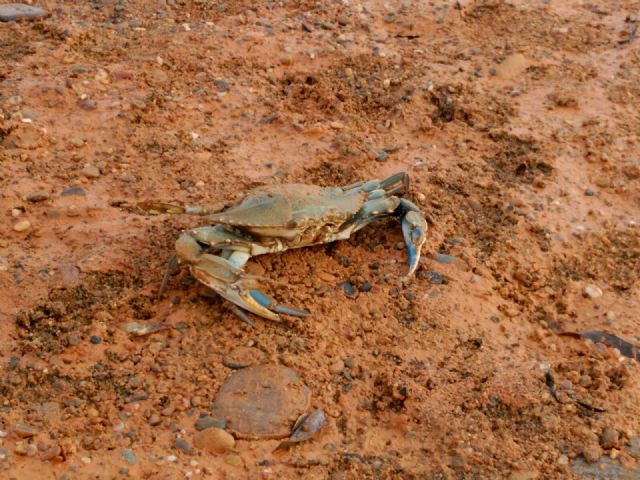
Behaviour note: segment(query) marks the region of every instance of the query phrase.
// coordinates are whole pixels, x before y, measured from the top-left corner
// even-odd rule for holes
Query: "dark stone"
[[[185,453],[190,454],[193,452],[193,448],[190,443],[186,440],[182,438],[177,438],[175,442],[175,447]]]
[[[83,188],[78,186],[79,187],[72,187],[63,191],[60,196],[85,196],[86,194]]]
[[[226,428],[226,424],[225,420],[216,418],[209,416],[205,416],[200,418],[196,421],[195,426],[196,430],[200,431],[204,430],[208,428],[215,428],[224,429]]]
[[[342,288],[344,293],[347,297],[354,298],[356,295],[356,290],[354,286],[351,282],[343,282],[339,284]]]
[[[102,341],[100,337],[96,335],[94,335],[90,337],[90,342],[95,345],[97,345],[101,343]]]

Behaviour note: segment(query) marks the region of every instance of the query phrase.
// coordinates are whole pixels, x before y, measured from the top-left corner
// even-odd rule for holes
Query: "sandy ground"
[[[38,20],[0,24],[0,477],[21,479],[206,478],[324,479],[397,478],[640,478],[640,389],[637,365],[613,348],[558,333],[605,331],[637,344],[640,261],[639,207],[640,41],[629,35],[639,21],[640,2],[628,0],[464,1],[290,1],[272,2],[181,0],[76,2],[46,0],[35,2],[49,14]],[[265,288],[284,304],[307,309],[312,315],[278,324],[254,317],[255,330],[240,322],[220,297],[209,298],[184,271],[172,279],[164,299],[155,298],[179,230],[201,225],[201,218],[142,214],[129,206],[146,199],[229,206],[253,186],[297,182],[328,186],[387,176],[398,171],[411,175],[411,198],[432,222],[417,277],[405,280],[406,262],[399,225],[393,220],[373,224],[346,241],[251,259],[249,270],[287,285]],[[222,359],[239,346],[250,348],[258,358],[295,369],[311,391],[311,407],[324,410],[328,423],[313,439],[282,452],[272,453],[279,440],[238,440],[234,451],[215,456],[193,447],[196,420],[206,413],[231,370]],[[121,327],[132,321],[171,326],[148,336],[132,337]],[[346,296],[341,282],[351,282],[357,293]]]

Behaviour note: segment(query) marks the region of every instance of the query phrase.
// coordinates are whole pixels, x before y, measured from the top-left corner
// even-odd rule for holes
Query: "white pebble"
[[[166,460],[170,462],[175,462],[177,461],[177,457],[174,455],[170,455],[166,457]]]
[[[14,231],[18,232],[22,232],[30,228],[32,226],[31,225],[30,221],[25,219],[16,223],[13,227]]]
[[[591,285],[587,285],[584,289],[584,295],[592,299],[595,299],[603,296],[603,292],[598,286],[590,284]]]

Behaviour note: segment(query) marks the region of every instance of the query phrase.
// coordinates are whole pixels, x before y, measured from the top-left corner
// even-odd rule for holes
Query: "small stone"
[[[237,467],[242,467],[244,464],[240,455],[236,454],[229,454],[224,456],[224,461],[228,464]]]
[[[378,152],[377,157],[376,157],[378,161],[382,162],[386,160],[388,158],[389,154],[389,153],[383,150],[382,150]]]
[[[99,336],[95,335],[94,335],[90,337],[90,343],[96,345],[100,344],[102,340],[101,339]]]
[[[219,428],[209,428],[196,433],[193,437],[193,443],[196,448],[212,453],[224,453],[233,451],[235,446],[235,440],[231,434]]]
[[[168,462],[172,462],[172,463],[177,461],[177,457],[174,455],[168,455],[166,458]]]
[[[594,191],[590,189],[586,189],[584,193],[585,196],[594,196],[595,194],[595,192]]]
[[[226,426],[226,422],[222,419],[218,419],[214,417],[209,416],[205,416],[198,419],[195,424],[196,431],[201,431],[209,428],[213,428],[224,429]]]
[[[161,421],[161,417],[156,413],[152,413],[150,417],[148,419],[148,423],[152,426],[156,426],[160,424],[162,420]]]
[[[11,211],[11,216],[14,218],[18,218],[23,214],[24,210],[21,208],[13,208]]]
[[[25,219],[18,222],[13,226],[13,230],[17,232],[22,232],[28,230],[31,226],[31,222]]]
[[[39,192],[35,192],[30,194],[26,196],[26,200],[33,203],[44,201],[50,198],[50,196],[47,192],[41,191]]]
[[[600,445],[605,449],[609,449],[617,447],[619,440],[619,435],[618,431],[614,428],[610,427],[606,427],[602,432],[600,439]]]
[[[436,254],[435,259],[438,262],[444,264],[449,264],[453,263],[456,259],[456,257],[450,255],[442,254]]]
[[[585,296],[591,298],[591,299],[595,299],[603,296],[603,292],[598,286],[591,284],[585,287],[583,292]]]
[[[602,455],[602,449],[597,445],[592,445],[584,448],[582,454],[586,461],[590,463],[595,463],[599,460]]]
[[[182,438],[177,438],[175,442],[175,447],[185,453],[189,454],[193,453],[193,449],[190,443],[186,440]]]
[[[87,165],[82,169],[81,174],[88,178],[96,178],[100,177],[100,171],[97,167],[89,165]]]
[[[136,465],[137,463],[137,459],[135,455],[132,450],[128,449],[121,449],[121,454],[123,458],[128,464],[132,465]]]
[[[201,188],[205,186],[205,182],[201,180],[200,180],[196,182],[195,185],[197,188]]]
[[[31,426],[23,423],[17,423],[14,428],[14,432],[18,437],[22,438],[26,438],[31,437],[37,434],[38,430]]]
[[[73,187],[63,191],[60,196],[85,196],[86,194],[83,188],[79,187]]]
[[[354,286],[351,282],[341,282],[339,285],[341,286],[345,295],[350,298],[355,298],[356,296],[356,290]]]
[[[365,282],[357,289],[361,292],[365,293],[371,291],[372,287],[372,286],[369,282]]]
[[[223,365],[229,368],[236,369],[244,368],[265,362],[266,356],[260,349],[249,347],[241,346],[235,348],[224,357],[223,358]]]
[[[569,461],[568,456],[566,455],[560,455],[557,460],[558,465],[568,465]]]
[[[213,81],[213,82],[217,89],[219,93],[223,93],[228,91],[230,87],[229,83],[227,80],[218,78]]]
[[[97,106],[96,102],[91,100],[86,99],[82,101],[81,100],[80,106],[85,110],[94,110],[98,107]]]
[[[338,374],[344,370],[344,362],[341,360],[337,360],[329,366],[329,369],[330,373],[334,374]]]
[[[8,3],[0,6],[0,21],[5,22],[14,21],[20,19],[33,19],[44,15],[45,11],[40,8],[20,3]]]

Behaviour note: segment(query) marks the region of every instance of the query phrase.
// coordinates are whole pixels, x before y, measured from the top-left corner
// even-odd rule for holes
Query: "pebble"
[[[231,434],[219,428],[209,428],[196,433],[193,437],[193,443],[196,448],[212,453],[224,453],[233,451],[235,446],[235,440]]]
[[[79,187],[71,187],[71,188],[64,190],[61,194],[61,196],[85,196],[86,194],[83,188]]]
[[[101,339],[99,336],[95,335],[94,335],[90,337],[90,343],[96,345],[100,344],[102,340]]]
[[[592,445],[584,448],[582,454],[586,461],[590,463],[594,463],[598,461],[602,455],[602,451],[600,447],[596,445]]]
[[[97,167],[89,165],[87,165],[81,170],[81,174],[85,176],[87,178],[96,178],[100,177],[100,171]]]
[[[329,366],[329,372],[333,374],[337,374],[343,371],[344,369],[344,362],[341,360],[337,360]]]
[[[386,160],[388,158],[389,154],[389,153],[383,150],[382,149],[379,153],[378,151],[377,160],[381,162],[382,162]]]
[[[20,19],[30,19],[39,17],[44,15],[45,11],[41,8],[19,3],[8,3],[0,6],[0,21],[5,22],[14,21]]]
[[[372,285],[368,282],[364,282],[358,289],[359,291],[364,293],[368,292],[372,290]]]
[[[248,347],[240,346],[235,348],[223,358],[223,365],[229,368],[236,369],[245,368],[253,365],[262,363],[265,361],[266,355],[260,349]]]
[[[614,428],[610,427],[606,427],[603,431],[600,438],[600,445],[605,449],[609,449],[614,448],[617,446],[619,439],[619,435],[618,431]]]
[[[436,254],[435,259],[438,262],[444,264],[449,264],[453,263],[456,259],[456,257],[450,255],[442,254]]]
[[[22,438],[26,438],[31,437],[37,434],[38,430],[31,426],[23,423],[17,423],[14,428],[14,433],[18,436]]]
[[[339,284],[342,288],[345,295],[350,298],[355,298],[356,294],[356,290],[354,286],[351,282],[343,282]]]
[[[598,286],[591,284],[585,287],[583,292],[585,296],[586,296],[592,299],[595,299],[603,296],[603,292]]]
[[[195,424],[196,431],[201,431],[210,428],[214,428],[223,429],[226,427],[226,423],[224,420],[209,416],[205,416],[198,419]]]
[[[175,442],[175,447],[185,453],[190,454],[193,452],[193,448],[190,443],[186,440],[182,438],[177,438]]]
[[[85,99],[80,104],[81,108],[85,110],[95,110],[97,107],[97,103],[91,100]]]
[[[30,202],[36,203],[39,202],[44,201],[50,198],[50,196],[47,192],[41,191],[37,192],[35,192],[30,194],[26,196],[26,200]]]
[[[137,463],[137,459],[134,453],[129,449],[122,449],[121,452],[123,458],[128,464],[132,465],[136,465]]]
[[[13,230],[17,232],[22,232],[27,230],[31,227],[31,223],[30,221],[25,219],[18,222],[13,226]]]
[[[160,424],[162,420],[161,421],[161,417],[156,413],[152,413],[150,417],[148,419],[148,423],[152,426],[156,426]]]
[[[223,93],[228,91],[230,87],[229,83],[227,80],[223,79],[215,79],[213,82],[217,89],[219,93]]]

